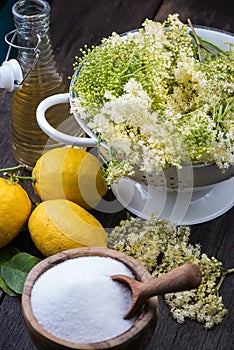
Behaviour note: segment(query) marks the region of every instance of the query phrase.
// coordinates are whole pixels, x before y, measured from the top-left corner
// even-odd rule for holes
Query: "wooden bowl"
[[[33,313],[31,306],[31,292],[35,282],[45,271],[66,260],[86,256],[97,256],[113,258],[125,264],[132,272],[138,280],[146,281],[152,278],[148,271],[144,267],[141,263],[123,253],[105,248],[91,247],[68,250],[54,255],[45,259],[35,266],[30,272],[25,282],[22,298],[22,306],[23,314],[27,330],[32,340],[37,347],[42,350],[61,350],[78,349],[82,350],[89,349],[116,349],[139,350],[144,349],[152,337],[157,323],[158,305],[158,301],[157,297],[153,297],[148,300],[136,321],[130,329],[116,337],[104,341],[93,343],[78,343],[70,342],[55,336],[50,333],[39,324]]]

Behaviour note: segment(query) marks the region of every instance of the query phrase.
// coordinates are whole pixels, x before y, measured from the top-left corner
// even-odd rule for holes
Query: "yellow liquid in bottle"
[[[14,93],[12,119],[12,138],[14,157],[19,163],[24,164],[29,168],[33,167],[38,159],[43,153],[43,152],[55,147],[64,146],[64,145],[49,138],[39,127],[36,118],[36,111],[37,107],[42,100],[47,97],[54,94],[68,91],[67,85],[62,82],[56,86],[54,86],[54,80],[50,82],[51,87],[49,90],[48,81],[43,92],[43,80],[39,85],[37,81],[33,82],[31,77],[29,82],[24,82],[22,89]],[[81,131],[78,125],[69,113],[69,104],[59,104],[49,109],[46,114],[46,118],[52,126],[66,133],[81,136]],[[51,76],[48,76],[48,80],[50,80]],[[73,131],[77,129],[77,133]]]
[[[18,59],[22,69],[23,73],[26,77],[20,90],[14,92],[12,116],[12,140],[14,157],[19,163],[24,164],[29,168],[32,168],[43,152],[55,147],[65,146],[49,138],[39,127],[36,118],[36,110],[40,102],[47,97],[59,93],[68,92],[68,83],[58,71],[51,44],[49,33],[49,18],[50,8],[48,3],[43,0],[20,0],[13,7],[13,14],[17,30],[18,44],[20,47]],[[68,103],[57,105],[48,109],[46,116],[49,123],[54,127],[65,133],[75,136],[81,136],[83,133],[75,120],[69,113],[70,107]],[[37,46],[39,57],[35,65],[35,54],[34,48]],[[38,42],[38,35],[40,39]],[[26,74],[30,71],[29,75]]]

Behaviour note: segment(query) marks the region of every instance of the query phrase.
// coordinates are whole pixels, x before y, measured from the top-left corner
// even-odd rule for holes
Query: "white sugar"
[[[33,287],[31,295],[31,304],[34,315],[40,324],[50,333],[60,338],[70,341],[80,343],[90,343],[97,342],[109,339],[121,334],[127,330],[133,325],[135,318],[128,320],[124,320],[123,317],[128,310],[131,304],[131,294],[130,290],[121,284],[112,280],[110,276],[116,274],[123,274],[134,277],[129,269],[122,263],[112,258],[100,257],[82,257],[68,260],[53,267],[40,276]]]

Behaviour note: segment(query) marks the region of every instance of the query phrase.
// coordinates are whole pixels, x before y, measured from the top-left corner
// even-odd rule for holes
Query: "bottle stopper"
[[[22,83],[23,77],[22,70],[19,63],[16,59],[11,59],[8,61],[4,61],[0,67],[0,88],[6,89],[8,92],[12,92],[14,90],[18,90],[22,87],[21,81]]]

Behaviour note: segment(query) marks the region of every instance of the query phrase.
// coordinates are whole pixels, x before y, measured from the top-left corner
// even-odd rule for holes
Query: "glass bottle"
[[[51,43],[49,30],[50,18],[50,6],[45,0],[20,0],[14,4],[12,8],[13,18],[14,18],[19,49],[18,59],[24,76],[31,69],[29,74],[24,81],[21,89],[14,92],[13,99],[12,122],[12,140],[14,157],[19,163],[24,164],[29,168],[33,167],[38,159],[44,151],[62,145],[55,141],[50,139],[39,127],[36,120],[36,110],[38,105],[44,98],[57,93],[68,92],[68,84],[62,75],[58,70]],[[51,125],[69,134],[80,136],[81,131],[72,117],[68,118],[69,114],[69,104],[60,104],[49,109],[46,116]],[[35,65],[35,50],[29,49],[38,47],[39,57]]]

